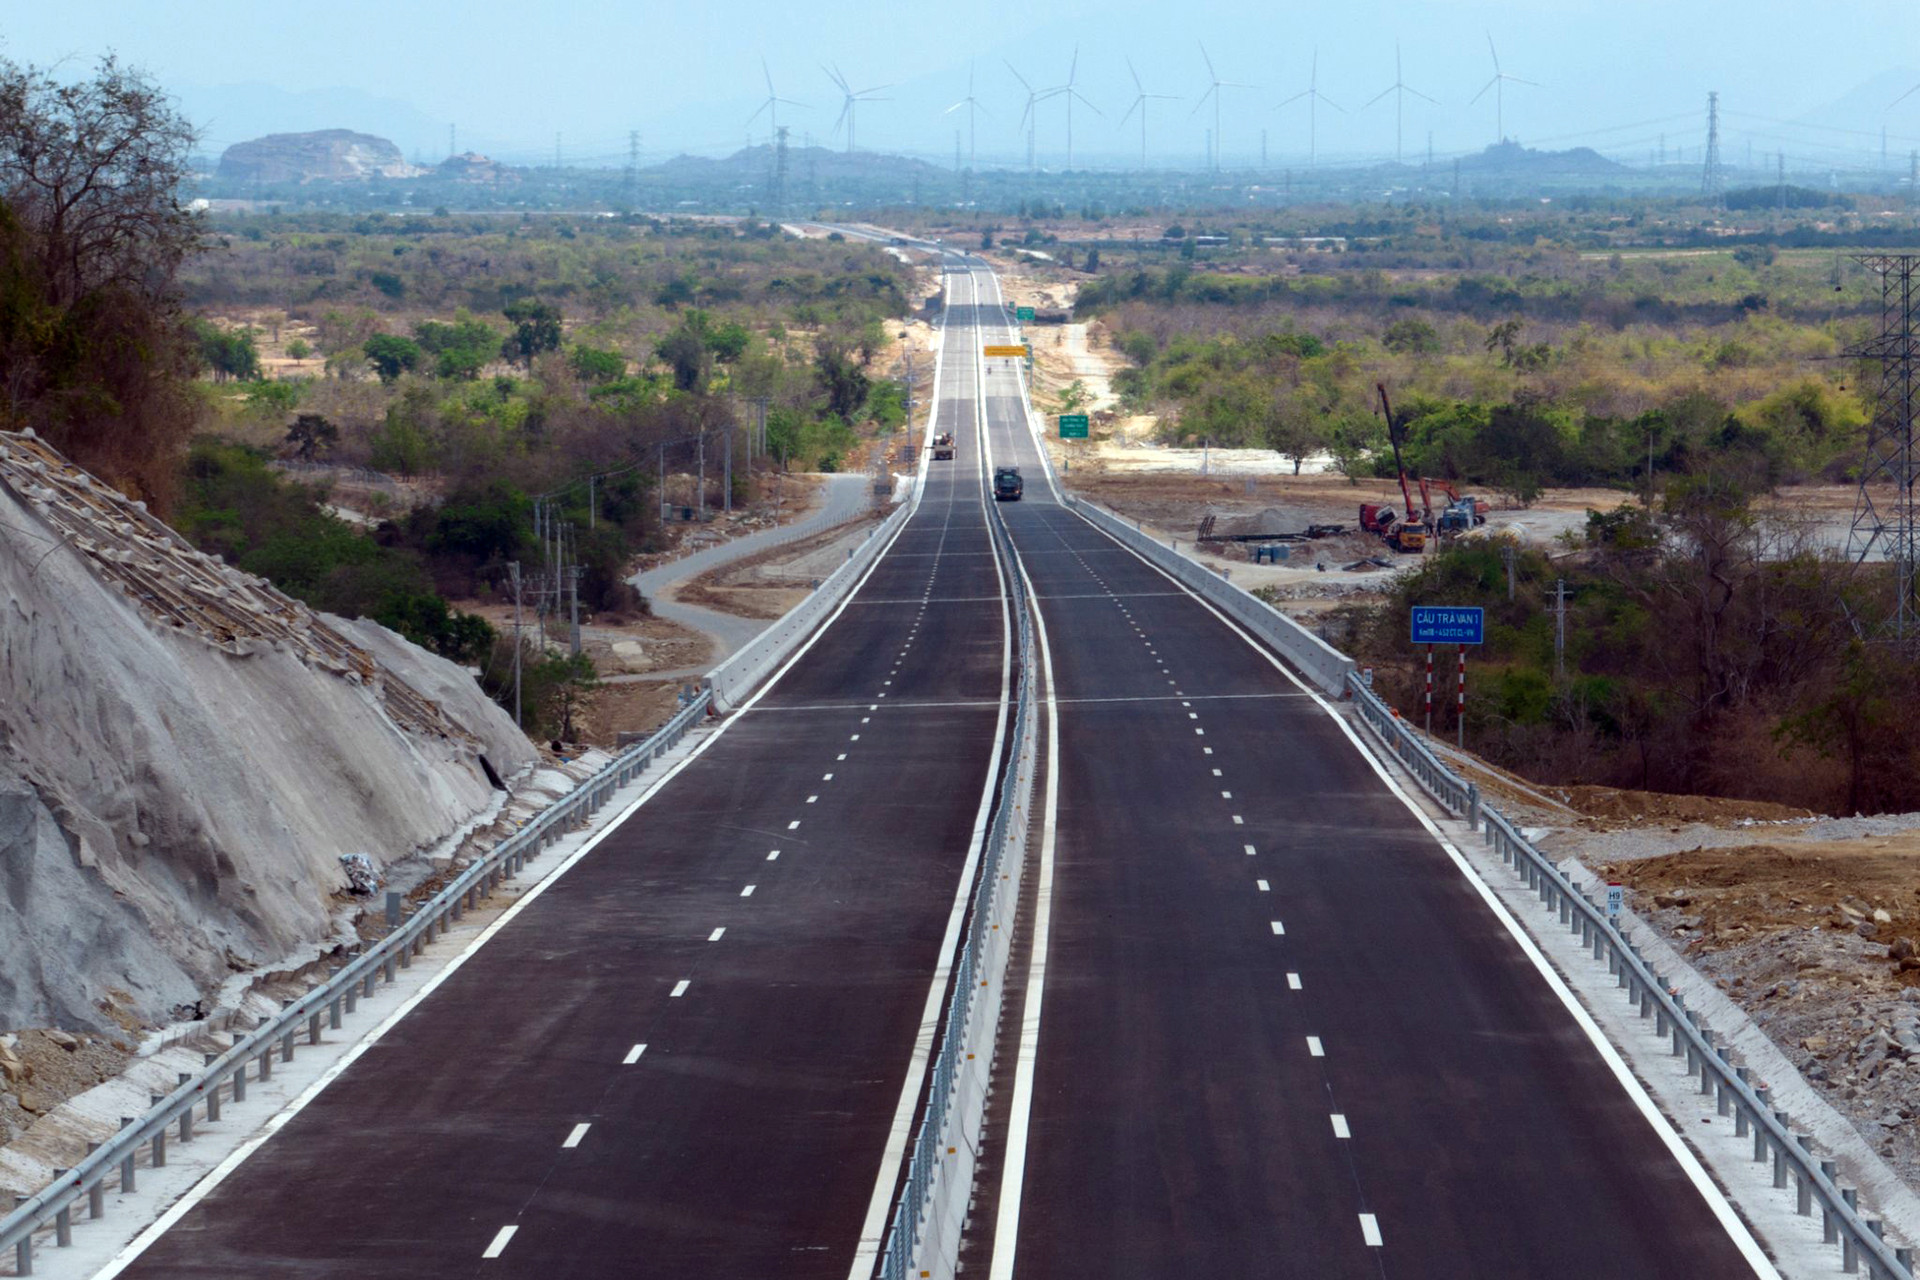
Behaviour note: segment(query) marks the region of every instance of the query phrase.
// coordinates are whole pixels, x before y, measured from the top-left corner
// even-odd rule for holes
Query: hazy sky
[[[1883,124],[1897,168],[1920,142],[1920,93],[1890,111],[1887,104],[1920,76],[1920,9],[1886,0],[1820,8],[1801,0],[1495,0],[1442,4],[1379,0],[1287,7],[1205,0],[1035,0],[964,7],[856,0],[650,4],[508,3],[504,0],[336,0],[308,7],[223,0],[8,0],[0,52],[19,61],[85,63],[109,48],[155,73],[205,129],[209,152],[268,129],[343,126],[383,133],[428,160],[446,153],[448,122],[458,122],[461,142],[512,160],[551,156],[556,131],[568,162],[620,163],[630,129],[641,131],[644,157],[730,151],[747,140],[765,55],[780,93],[812,108],[783,110],[781,120],[828,143],[841,103],[819,64],[835,60],[857,88],[889,83],[888,99],[859,109],[859,144],[951,161],[966,112],[940,113],[964,94],[973,61],[980,163],[1020,161],[1023,91],[1004,65],[1009,59],[1039,88],[1062,83],[1077,43],[1080,87],[1098,112],[1075,106],[1075,160],[1109,164],[1139,153],[1138,117],[1117,127],[1135,92],[1123,58],[1131,56],[1148,90],[1180,97],[1151,103],[1149,149],[1159,163],[1200,162],[1213,109],[1194,107],[1207,79],[1199,44],[1205,42],[1220,76],[1259,87],[1225,91],[1222,156],[1229,165],[1257,158],[1264,127],[1275,164],[1306,153],[1306,104],[1275,105],[1305,87],[1316,46],[1321,91],[1347,110],[1319,110],[1322,159],[1393,154],[1393,99],[1360,108],[1393,81],[1394,39],[1401,41],[1406,83],[1440,104],[1406,98],[1405,145],[1409,160],[1424,155],[1430,130],[1440,156],[1483,147],[1495,137],[1494,93],[1468,104],[1492,73],[1486,33],[1492,31],[1506,73],[1539,83],[1506,86],[1505,132],[1531,145],[1592,145],[1644,161],[1660,144],[1699,155],[1708,89],[1721,91],[1727,159],[1767,161],[1776,148],[1812,167],[1841,145],[1877,154]],[[1042,105],[1036,144],[1042,164],[1060,164],[1065,145],[1064,102]],[[1813,116],[1828,129],[1783,124]]]

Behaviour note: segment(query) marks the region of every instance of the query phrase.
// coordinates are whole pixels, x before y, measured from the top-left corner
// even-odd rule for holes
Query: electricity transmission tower
[[[1847,350],[1846,355],[1879,365],[1880,371],[1848,545],[1848,558],[1857,565],[1876,555],[1893,567],[1894,597],[1888,617],[1880,624],[1902,646],[1920,640],[1920,602],[1916,601],[1917,518],[1915,492],[1914,419],[1916,396],[1916,366],[1920,361],[1920,335],[1916,334],[1915,276],[1920,270],[1920,254],[1865,254],[1853,258],[1880,277],[1882,318],[1879,334]]]
[[[772,211],[777,215],[784,211],[788,171],[788,126],[778,126],[775,131],[774,165],[771,196]]]
[[[638,131],[629,131],[628,160],[624,177],[624,200],[629,210],[633,208],[637,192],[637,172],[639,165],[640,136]]]
[[[1703,168],[1702,196],[1710,203],[1718,204],[1722,197],[1723,176],[1721,166],[1719,143],[1718,104],[1718,92],[1714,91],[1709,93],[1708,129]]]

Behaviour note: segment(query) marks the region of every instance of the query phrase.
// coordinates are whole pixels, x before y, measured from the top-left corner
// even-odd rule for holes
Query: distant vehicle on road
[[[995,470],[994,481],[994,494],[996,501],[1019,501],[1023,491],[1023,481],[1018,468],[1002,467]]]
[[[954,456],[954,433],[948,432],[936,436],[933,441],[933,460],[951,460]]]

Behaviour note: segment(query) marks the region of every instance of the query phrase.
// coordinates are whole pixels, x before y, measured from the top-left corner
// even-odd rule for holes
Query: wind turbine
[[[1257,88],[1253,85],[1239,82],[1227,82],[1219,79],[1207,52],[1201,43],[1200,48],[1209,76],[1208,88],[1200,97],[1193,114],[1197,114],[1210,96],[1213,100],[1215,121],[1213,133],[1213,161],[1216,172],[1220,168],[1221,136],[1220,90],[1224,88]]]
[[[1439,105],[1436,100],[1404,84],[1401,72],[1401,54],[1399,41],[1396,39],[1396,78],[1395,83],[1362,106],[1362,111],[1391,94],[1396,95],[1396,145],[1395,160],[1397,165],[1402,160],[1402,124],[1404,97],[1409,94],[1435,105]]]
[[[763,75],[767,89],[767,96],[760,106],[746,122],[749,127],[764,113],[769,117],[770,139],[777,139],[778,134],[777,115],[777,107],[781,104],[805,109],[806,104],[779,97],[775,91],[766,60],[762,57]]]
[[[1033,171],[1035,160],[1035,143],[1036,105],[1055,95],[1053,90],[1036,91],[1009,61],[1004,64],[1027,92],[1024,109],[1021,118],[1021,125],[1026,134],[1027,160],[1029,171]]]
[[[865,101],[886,101],[889,100],[872,96],[891,85],[883,85],[857,91],[852,90],[849,83],[836,66],[822,66],[822,69],[843,93],[843,109],[833,129],[836,133],[844,123],[846,129],[848,154],[855,150],[856,107],[859,103]]]
[[[1890,103],[1885,110],[1890,112],[1894,107],[1920,91],[1920,84],[1916,84]]]
[[[1137,108],[1140,116],[1141,142],[1141,167],[1143,171],[1147,168],[1147,102],[1151,100],[1178,100],[1178,95],[1154,94],[1145,91],[1135,68],[1128,57],[1127,64],[1136,86],[1137,96],[1119,122],[1122,127]]]
[[[963,107],[968,109],[968,170],[974,169],[975,111],[986,111],[974,95],[974,72],[973,65],[970,61],[969,68],[968,95],[945,110],[942,114],[949,114]]]
[[[1073,51],[1068,81],[1064,84],[1045,91],[1047,97],[1064,97],[1066,101],[1066,120],[1067,134],[1066,167],[1070,170],[1072,166],[1072,113],[1073,103],[1077,99],[1098,115],[1103,114],[1076,89],[1077,67],[1077,44]]]
[[[1536,87],[1540,87],[1538,83],[1505,74],[1501,68],[1491,36],[1489,31],[1487,37],[1494,67],[1494,75],[1470,101],[1469,106],[1477,102],[1490,88],[1496,92],[1496,113],[1498,141],[1505,142],[1504,125],[1503,90],[1504,84],[1508,82]]]
[[[1292,96],[1276,106],[1276,111],[1304,98],[1309,102],[1309,168],[1313,167],[1316,158],[1317,144],[1317,105],[1322,101],[1345,114],[1345,109],[1318,91],[1317,86],[1317,48],[1312,57],[1309,88]]]

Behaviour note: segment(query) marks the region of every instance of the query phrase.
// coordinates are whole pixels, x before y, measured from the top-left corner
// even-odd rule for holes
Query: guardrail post
[[[386,982],[392,985],[397,979],[396,960],[390,951],[382,960],[382,971]]]
[[[166,1166],[166,1130],[163,1125],[154,1135],[151,1141],[151,1167],[157,1169]],[[150,1108],[157,1106],[164,1100],[162,1095],[150,1094],[149,1103]]]
[[[1773,1141],[1771,1154],[1773,1163],[1772,1170],[1772,1184],[1775,1189],[1784,1189],[1787,1184],[1788,1168],[1785,1146]],[[1774,1115],[1782,1129],[1790,1129],[1790,1114],[1783,1110],[1775,1110]]]
[[[308,1044],[316,1046],[321,1043],[321,1013],[316,1010],[309,1014],[307,1021],[308,1029]]]
[[[1823,1201],[1822,1208],[1822,1223],[1823,1243],[1830,1244],[1837,1243],[1839,1222],[1831,1207]],[[1822,1175],[1830,1184],[1837,1180],[1837,1162],[1832,1160],[1822,1160],[1819,1167]]]
[[[220,1109],[220,1085],[219,1081],[213,1081],[207,1091],[207,1118],[210,1123],[218,1121]],[[209,1066],[217,1059],[218,1055],[211,1053],[203,1053],[203,1067]]]
[[[183,1144],[191,1141],[193,1136],[193,1108],[191,1100],[179,1116],[179,1139]],[[192,1080],[191,1074],[182,1072],[177,1075],[177,1083],[184,1086]]]
[[[342,1028],[342,997],[336,994],[328,1004],[328,1019],[329,1029],[336,1030]]]
[[[1733,1108],[1736,1137],[1747,1137],[1750,1122],[1748,1109],[1736,1095]],[[1745,1066],[1735,1067],[1735,1074],[1741,1083],[1748,1083],[1750,1079],[1750,1069]]]
[[[56,1247],[65,1248],[72,1246],[71,1212],[70,1205],[64,1205],[55,1213]],[[54,1168],[53,1179],[56,1184],[71,1171],[65,1168]]]
[[[1685,1051],[1685,1044],[1681,1020],[1686,1018],[1688,1011],[1685,1006],[1684,997],[1676,993],[1673,997],[1679,1016],[1672,1020],[1671,1030],[1672,1046],[1672,1056],[1681,1056]]]
[[[1914,1271],[1914,1250],[1910,1247],[1896,1247],[1894,1251],[1896,1261],[1910,1273]]]
[[[16,1274],[20,1276],[33,1275],[33,1258],[32,1237],[28,1235],[19,1240],[16,1245]],[[15,1196],[16,1207],[29,1198],[25,1196]]]
[[[88,1212],[90,1220],[102,1218],[105,1213],[105,1193],[104,1178],[96,1180],[88,1189]],[[98,1151],[102,1144],[98,1142],[88,1141],[86,1154],[90,1157]]]
[[[1842,1236],[1843,1271],[1848,1274],[1856,1274],[1859,1268],[1858,1246],[1850,1232]],[[1841,1188],[1840,1193],[1848,1208],[1854,1210],[1858,1209],[1858,1191],[1853,1188]]]
[[[400,923],[402,896],[398,891],[387,891],[385,902],[385,918],[389,929],[396,927]]]
[[[1762,1162],[1767,1158],[1768,1142],[1766,1130],[1763,1123],[1764,1116],[1770,1108],[1770,1088],[1763,1083],[1755,1086],[1754,1091],[1759,1107],[1754,1116],[1753,1132],[1754,1136],[1753,1162]]]

